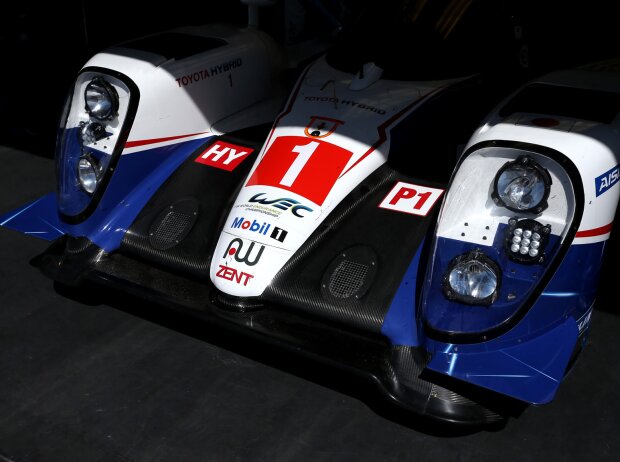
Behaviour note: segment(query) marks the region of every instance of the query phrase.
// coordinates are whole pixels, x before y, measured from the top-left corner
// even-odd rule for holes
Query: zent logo
[[[241,284],[241,283],[246,287],[250,279],[254,277],[254,276],[248,273],[239,271],[234,268],[223,265],[219,265],[220,267],[215,276],[218,277]]]
[[[265,248],[262,244],[256,255],[252,255],[255,244],[255,242],[251,242],[246,252],[242,256],[242,250],[245,242],[238,238],[234,238],[229,244],[222,258],[226,258],[228,256],[232,256],[237,262],[244,263],[249,266],[253,266],[257,264],[260,259]]]
[[[270,186],[290,191],[304,197],[318,205],[322,204],[352,156],[352,152],[330,143],[318,139],[311,141],[307,137],[293,136],[284,136],[276,139],[265,154],[260,163],[249,179],[246,186],[257,185]]]
[[[196,158],[195,162],[211,166],[228,171],[234,170],[254,149],[240,146],[228,143],[222,141],[218,141],[212,145]]]
[[[424,186],[398,182],[387,196],[383,200],[379,205],[380,208],[388,209],[411,214],[425,216],[427,215],[444,190]]]
[[[616,166],[599,176],[595,178],[595,183],[596,195],[597,197],[606,192],[610,188],[618,182],[620,174],[620,166]]]
[[[313,209],[307,206],[300,204],[299,201],[289,198],[268,199],[259,197],[266,193],[258,193],[250,198],[249,202],[255,203],[259,203],[265,205],[270,205],[281,210],[287,211],[290,207],[291,212],[297,217],[302,217],[306,216],[299,213],[303,209],[312,213]]]

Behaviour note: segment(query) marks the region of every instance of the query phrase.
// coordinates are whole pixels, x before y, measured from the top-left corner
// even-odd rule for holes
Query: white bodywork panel
[[[454,82],[403,82],[380,80],[358,91],[350,88],[355,76],[332,68],[321,58],[301,78],[285,110],[278,118],[229,214],[212,259],[211,278],[216,287],[225,293],[238,296],[259,296],[285,264],[336,206],[366,177],[386,162],[390,146],[390,129],[414,110],[430,94]]]
[[[584,212],[573,244],[583,244],[603,241],[609,238],[611,227],[620,195],[620,184],[616,182],[607,190],[597,195],[595,179],[609,171],[610,182],[617,181],[620,156],[620,115],[616,115],[615,119],[609,124],[545,114],[516,113],[506,118],[502,118],[497,110],[491,114],[469,141],[466,149],[481,142],[495,140],[514,141],[543,146],[556,150],[568,157],[574,164],[580,173],[584,191]],[[616,72],[599,72],[584,70],[572,70],[552,73],[537,81],[538,83],[620,93],[620,74]],[[538,117],[552,117],[558,124],[553,127],[541,127],[534,122]]]

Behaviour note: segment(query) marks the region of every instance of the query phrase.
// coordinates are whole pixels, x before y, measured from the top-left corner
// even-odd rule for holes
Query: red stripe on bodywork
[[[607,225],[597,228],[581,231],[576,232],[576,237],[590,237],[602,235],[606,234],[610,232],[612,228],[612,223],[607,224]]]
[[[126,142],[125,148],[129,148],[147,145],[174,140],[188,137],[195,136],[207,133],[208,132],[203,132],[199,133],[189,134],[160,138],[143,140],[131,141]]]

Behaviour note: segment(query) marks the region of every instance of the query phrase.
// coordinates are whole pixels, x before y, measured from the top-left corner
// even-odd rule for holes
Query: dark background
[[[235,0],[169,3],[165,8],[152,7],[149,3],[121,2],[109,4],[72,0],[67,2],[38,4],[25,2],[4,6],[0,15],[0,52],[4,62],[0,76],[0,134],[3,143],[49,157],[53,155],[55,131],[63,100],[77,72],[89,57],[115,43],[179,26],[221,22],[245,25],[247,16],[246,6]],[[528,74],[532,77],[553,69],[569,67],[613,56],[620,42],[612,8],[613,2],[590,0],[586,2],[551,0],[493,0],[493,5],[501,4],[505,10],[514,12],[523,28],[529,52]],[[378,3],[367,0],[296,0],[306,11],[302,38],[317,36],[328,39],[335,37],[336,21],[346,30],[366,6]],[[287,45],[285,1],[280,1],[274,6],[261,9],[261,26],[281,44]],[[481,16],[479,27],[487,31],[489,19]],[[400,6],[407,1],[388,0],[381,3]],[[489,49],[498,40],[489,32]]]
[[[610,240],[588,346],[551,404],[531,408],[501,431],[454,432],[428,427],[429,423],[388,411],[370,387],[333,369],[219,331],[190,317],[111,293],[97,301],[62,292],[28,263],[28,258],[42,252],[49,243],[2,228],[0,237],[0,461],[269,461],[481,461],[618,460],[620,445],[618,430],[620,370],[614,366],[617,360],[618,315],[615,266],[619,252],[615,237]],[[0,52],[4,61],[0,73],[0,144],[2,148],[0,175],[0,212],[11,210],[54,189],[52,157],[55,132],[62,102],[79,69],[90,56],[109,45],[176,26],[221,21],[245,24],[247,10],[235,0],[206,1],[198,3],[173,2],[164,9],[134,5],[75,1],[54,5],[17,4],[3,5],[0,15]],[[531,78],[550,70],[574,66],[613,56],[619,43],[611,1],[591,0],[583,4],[552,0],[514,0],[519,4],[530,53],[527,73]],[[308,1],[305,36],[333,37],[334,25],[317,11],[316,2]],[[262,12],[262,25],[278,41],[286,46],[284,9],[280,4]],[[346,27],[367,2],[340,0],[348,9],[338,17]],[[481,17],[479,26],[486,31],[488,25]],[[489,44],[498,39],[490,34]]]

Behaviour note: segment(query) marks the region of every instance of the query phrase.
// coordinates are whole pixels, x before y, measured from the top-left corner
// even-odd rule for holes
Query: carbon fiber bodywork
[[[93,244],[80,240],[60,238],[35,262],[46,275],[64,284],[79,284],[90,282],[132,293],[142,298],[183,311],[189,310],[194,316],[257,341],[273,344],[315,361],[325,363],[370,380],[388,402],[398,407],[436,421],[459,425],[474,426],[498,422],[523,410],[523,403],[507,398],[425,370],[429,357],[422,348],[392,345],[381,335],[348,327],[293,311],[279,305],[268,303],[249,311],[231,308],[231,303],[222,304],[218,299],[218,292],[207,282],[177,275],[118,253],[108,254]]]
[[[343,200],[278,275],[269,289],[260,297],[247,298],[233,297],[217,291],[209,279],[209,267],[215,243],[223,225],[222,218],[251,164],[247,162],[231,173],[194,163],[196,155],[192,155],[153,196],[131,226],[118,250],[108,253],[84,238],[62,237],[36,260],[44,273],[60,282],[73,285],[88,281],[124,289],[153,301],[192,311],[195,315],[229,328],[362,375],[374,382],[388,399],[402,408],[443,421],[462,424],[482,424],[501,420],[513,402],[488,392],[482,397],[461,382],[436,377],[431,380],[424,377],[429,355],[420,347],[391,345],[381,334],[381,327],[394,295],[410,262],[432,227],[434,214],[425,217],[386,212],[376,206],[397,180],[429,184],[383,165],[367,178]],[[244,136],[225,136],[221,140],[255,147],[263,132],[259,130]],[[197,153],[215,141],[209,140]]]

